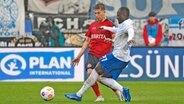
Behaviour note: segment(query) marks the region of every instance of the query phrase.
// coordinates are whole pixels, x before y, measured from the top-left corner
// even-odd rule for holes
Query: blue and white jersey
[[[134,35],[133,22],[131,19],[127,19],[116,27],[104,27],[104,29],[111,31],[115,33],[114,44],[114,48],[112,52],[112,53],[114,56],[116,58],[122,61],[127,62],[129,61],[131,57],[130,55],[130,51],[128,47],[129,47],[127,43],[128,41],[133,39]]]

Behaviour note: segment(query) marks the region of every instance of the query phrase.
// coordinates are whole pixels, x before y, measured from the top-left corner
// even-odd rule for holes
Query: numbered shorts
[[[101,58],[100,57],[100,62],[102,66],[103,73],[103,77],[113,78],[113,79],[117,80],[117,79],[121,73],[124,68],[128,65],[129,61],[127,62],[120,61],[120,60],[114,57],[112,53],[108,54],[104,56]]]

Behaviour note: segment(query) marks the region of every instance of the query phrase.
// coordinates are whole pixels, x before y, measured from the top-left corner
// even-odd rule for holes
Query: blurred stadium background
[[[1,104],[34,104],[51,103],[49,104],[67,103],[71,104],[76,102],[69,101],[63,97],[63,93],[73,92],[79,89],[86,77],[85,69],[86,55],[81,59],[80,64],[76,67],[71,66],[70,61],[77,55],[84,40],[86,32],[90,23],[94,21],[94,17],[92,9],[96,3],[101,2],[105,4],[107,17],[113,21],[114,21],[118,7],[125,6],[130,8],[131,19],[133,19],[135,28],[135,39],[137,44],[132,49],[132,59],[129,65],[122,73],[119,78],[119,82],[123,85],[130,87],[133,96],[132,103],[139,104],[180,104],[184,103],[184,91],[183,87],[184,73],[184,13],[183,9],[184,5],[184,0],[1,0],[0,5],[0,85],[0,98]],[[145,47],[142,35],[143,28],[149,15],[148,14],[152,11],[156,12],[162,26],[163,32],[163,36],[161,46],[157,47]],[[47,17],[52,17],[55,24],[57,25],[64,36],[65,42],[64,46],[58,47],[50,47],[46,45],[44,30],[40,28],[41,24],[45,23]],[[50,102],[43,102],[39,95],[39,90],[48,84],[56,90],[56,98]],[[112,104],[119,103],[116,98],[109,89],[101,85],[102,94],[105,96],[105,100],[104,104]],[[92,103],[95,98],[92,91],[89,91],[84,98],[83,104]]]

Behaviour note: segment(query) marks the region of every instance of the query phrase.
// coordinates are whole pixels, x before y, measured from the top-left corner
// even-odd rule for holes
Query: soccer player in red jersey
[[[96,19],[89,27],[87,32],[86,35],[86,39],[79,53],[76,58],[72,60],[72,62],[75,66],[76,65],[79,63],[81,57],[84,53],[88,47],[89,45],[88,61],[87,66],[87,70],[88,76],[90,75],[92,71],[95,67],[98,62],[99,62],[99,58],[100,58],[111,51],[112,45],[112,43],[111,42],[103,41],[107,38],[113,39],[113,33],[109,31],[100,29],[101,26],[105,26],[112,27],[113,25],[113,24],[110,20],[106,19],[105,12],[105,5],[101,3],[97,3],[94,8],[94,12]],[[104,101],[104,99],[101,95],[97,82],[92,86],[94,92],[95,92],[97,99],[94,101]],[[121,101],[121,92],[117,91],[114,92],[118,95],[118,97]]]

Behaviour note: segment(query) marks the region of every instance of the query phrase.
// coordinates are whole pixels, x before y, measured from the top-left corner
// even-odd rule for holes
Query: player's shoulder
[[[105,19],[104,23],[105,21],[105,25],[106,24],[109,26],[113,26],[113,21],[112,21],[109,19]]]
[[[118,27],[121,29],[126,29],[124,30],[128,29],[133,28],[133,21],[130,19],[125,20],[124,22],[120,23]]]
[[[91,28],[95,27],[97,27],[95,26],[99,24],[95,21],[91,22],[91,24],[89,26],[89,28]]]
[[[107,18],[108,19],[105,19],[106,22],[113,23],[113,21],[112,20]]]
[[[132,26],[133,26],[133,21],[130,19],[128,19],[126,20],[120,24],[120,26],[125,27],[129,26],[127,27]]]
[[[129,19],[128,19],[123,22],[123,23],[127,25],[131,25],[130,24],[132,25],[133,24],[133,20]]]

